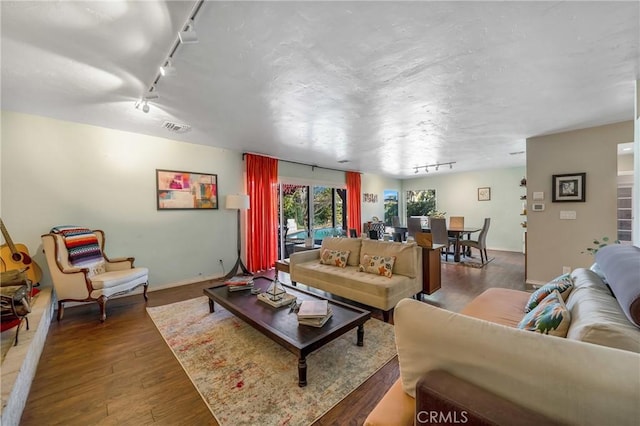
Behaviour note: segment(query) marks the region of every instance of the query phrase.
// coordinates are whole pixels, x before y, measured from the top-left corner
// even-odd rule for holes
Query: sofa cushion
[[[422,283],[417,283],[416,280],[399,274],[393,274],[391,278],[357,271],[358,267],[347,266],[346,268],[337,268],[332,266],[324,265],[316,261],[296,264],[294,274],[298,282],[318,288],[341,297],[359,302],[363,304],[385,310],[393,308],[400,299],[411,296],[419,292],[422,287]]]
[[[523,308],[529,297],[529,293],[517,290],[501,288],[489,288],[476,297],[461,310],[461,314],[511,327],[516,327],[523,317]]]
[[[389,278],[392,276],[393,266],[396,260],[395,256],[383,257],[382,256],[370,255],[365,253],[362,257],[363,257],[363,262],[359,266],[359,271],[369,273],[381,275]]]
[[[362,241],[361,239],[353,238],[330,237],[322,239],[321,250],[326,249],[342,251],[348,251],[350,252],[347,263],[350,266],[358,266],[360,262],[360,252]]]
[[[598,250],[595,257],[596,262],[599,266],[623,311],[632,323],[640,328],[640,248],[628,245],[609,245]]]
[[[596,273],[586,269],[578,268],[571,273],[574,278],[574,289],[568,297],[566,304],[571,313],[572,319],[566,338],[640,353],[640,330],[629,321],[616,300],[611,294],[608,287],[603,283]]]
[[[555,290],[559,292],[565,302],[573,287],[573,280],[569,274],[564,274],[555,278],[532,293],[525,307],[524,312],[526,313],[532,310],[544,299]]]
[[[560,337],[566,337],[571,319],[569,311],[565,305],[561,295],[557,290],[555,290],[546,297],[531,311],[526,314],[518,325],[518,328],[543,334],[548,334]]]
[[[419,267],[417,263],[418,259],[416,252],[417,246],[415,242],[411,243],[390,242],[373,240],[362,240],[362,244],[359,263],[364,264],[363,254],[366,254],[387,257],[395,256],[396,258],[393,268],[393,273],[407,276],[411,278],[416,278]]]
[[[320,261],[322,264],[335,266],[343,268],[347,266],[350,251],[344,251],[325,249],[321,249]]]

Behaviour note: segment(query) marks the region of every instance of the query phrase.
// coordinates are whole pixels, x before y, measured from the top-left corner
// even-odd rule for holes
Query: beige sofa
[[[499,398],[563,424],[588,425],[640,425],[640,329],[632,324],[600,277],[590,270],[578,269],[572,273],[575,286],[565,302],[572,318],[566,339],[522,330],[515,327],[522,317],[530,293],[505,289],[490,289],[476,298],[458,314],[409,299],[401,301],[396,308],[394,318],[400,377],[370,414],[364,425],[406,425],[423,424],[431,410],[424,408],[420,391],[416,392],[417,384],[433,371],[445,371],[456,378],[485,390]],[[497,422],[493,424],[525,424],[515,419],[509,422]],[[443,399],[453,401],[456,397],[451,393]]]
[[[422,248],[413,243],[401,243],[353,238],[325,238],[320,249],[305,251],[292,254],[290,258],[290,275],[293,283],[300,283],[382,310],[385,321],[388,321],[390,312],[401,299],[419,294],[422,290]],[[364,254],[386,256],[395,256],[392,277],[387,277],[359,271],[358,267],[362,263]],[[323,249],[349,251],[347,264],[344,268],[320,263],[320,254]]]

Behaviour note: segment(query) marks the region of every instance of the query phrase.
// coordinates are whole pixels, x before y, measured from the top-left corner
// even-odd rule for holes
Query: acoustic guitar
[[[0,270],[3,272],[10,270],[28,268],[26,272],[28,278],[32,281],[33,285],[37,285],[40,281],[42,277],[42,271],[38,264],[30,257],[27,247],[22,244],[14,244],[2,220],[0,218],[0,229],[5,240],[7,242],[0,247]]]

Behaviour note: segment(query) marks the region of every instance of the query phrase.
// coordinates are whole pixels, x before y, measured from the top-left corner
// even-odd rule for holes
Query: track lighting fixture
[[[193,19],[190,20],[186,27],[184,31],[179,32],[179,39],[182,44],[189,44],[198,43],[199,40],[195,31],[193,28],[194,24]]]
[[[429,173],[429,167],[431,167],[435,168],[435,171],[439,171],[439,167],[448,165],[450,170],[453,168],[453,164],[455,164],[455,162],[443,162],[445,163],[440,163],[430,164],[423,166],[415,166],[414,169],[414,174],[417,174],[422,167],[424,167],[424,169],[425,173]]]
[[[180,31],[171,48],[167,57],[161,64],[155,78],[147,90],[140,99],[135,102],[135,109],[142,109],[143,112],[148,113],[150,109],[148,101],[158,99],[159,97],[156,87],[162,77],[169,76],[176,74],[176,70],[173,66],[172,61],[177,50],[181,44],[197,43],[198,39],[194,27],[194,19],[200,11],[205,0],[197,0],[195,5],[187,21],[183,27],[183,31]]]
[[[160,74],[163,76],[172,76],[176,74],[176,70],[174,66],[172,64],[170,60],[167,60],[164,65],[160,67]]]
[[[147,100],[143,98],[143,99],[138,100],[135,104],[135,108],[137,109],[141,109],[144,113],[148,113],[150,109],[149,105]]]

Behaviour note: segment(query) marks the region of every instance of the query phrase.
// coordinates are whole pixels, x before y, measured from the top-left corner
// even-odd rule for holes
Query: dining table
[[[478,232],[483,228],[479,227],[451,227],[447,229],[449,234],[455,238],[454,249],[454,262],[460,262],[460,249],[459,251],[460,244],[460,240],[464,238],[465,234],[469,240],[474,232]]]

